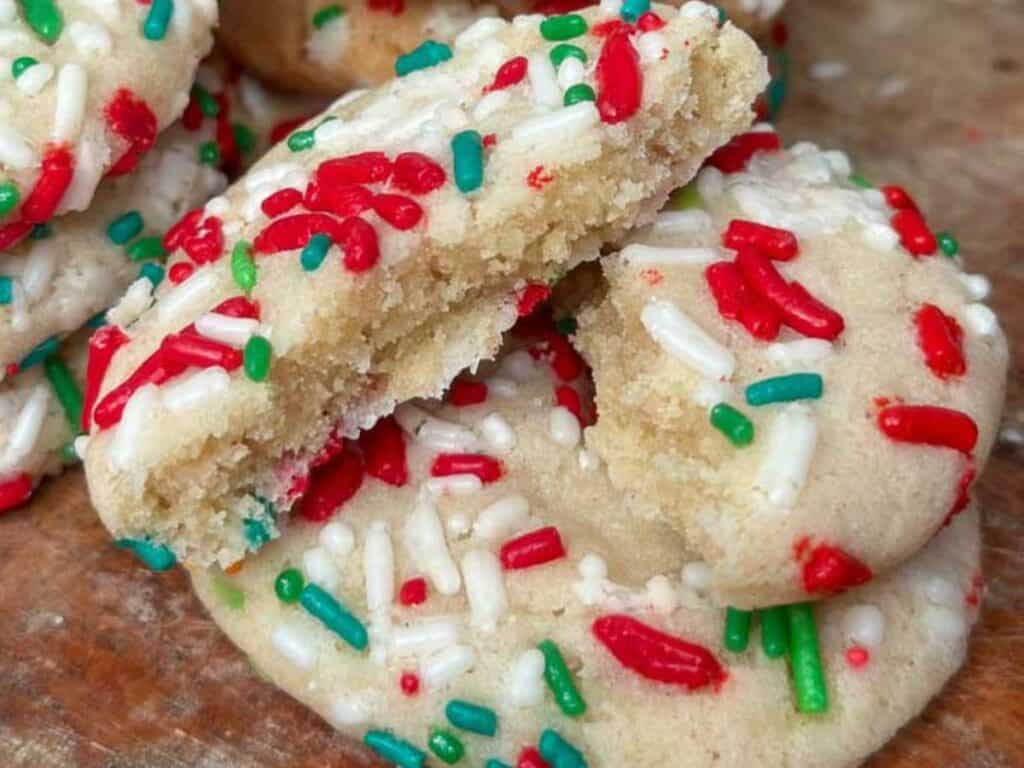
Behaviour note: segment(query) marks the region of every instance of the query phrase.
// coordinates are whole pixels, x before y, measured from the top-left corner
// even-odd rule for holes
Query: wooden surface
[[[993,302],[1011,339],[1012,357],[1006,428],[978,492],[987,510],[986,551],[987,596],[967,667],[931,707],[870,764],[875,768],[932,768],[1024,766],[1024,389],[1024,28],[1024,0],[794,0],[789,15],[793,68],[790,98],[780,126],[788,142],[803,138],[848,149],[869,179],[908,184],[938,227],[958,234],[971,269],[988,272],[994,282]],[[362,752],[259,677],[205,617],[180,571],[159,575],[146,572],[128,555],[113,548],[88,507],[79,471],[46,486],[31,506],[0,519],[0,766],[148,768],[365,765]],[[813,62],[845,62],[849,71],[839,79],[821,82],[805,76]]]

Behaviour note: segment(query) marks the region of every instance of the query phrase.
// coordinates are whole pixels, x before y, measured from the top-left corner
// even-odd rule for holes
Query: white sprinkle
[[[458,569],[450,554],[442,525],[433,504],[429,498],[422,497],[407,518],[403,531],[403,541],[410,556],[417,565],[428,577],[439,592],[444,595],[454,595],[460,590],[461,582]]]
[[[717,24],[719,18],[719,14],[717,9],[709,4],[698,0],[691,0],[681,6],[679,13],[679,17],[692,19],[703,18],[712,21]]]
[[[135,322],[141,315],[152,304],[154,287],[152,281],[145,277],[140,277],[132,283],[119,302],[107,312],[107,320],[111,323],[124,327],[128,326]]]
[[[256,318],[235,317],[211,312],[200,316],[195,322],[196,329],[199,334],[210,339],[238,348],[243,348],[259,328],[259,322]]]
[[[650,336],[669,354],[700,373],[714,379],[727,379],[731,377],[735,368],[735,360],[731,352],[708,335],[672,302],[664,299],[650,299],[642,311],[641,321]]]
[[[46,86],[53,77],[55,71],[53,66],[46,62],[40,62],[25,69],[16,81],[16,85],[21,92],[29,96],[35,96]]]
[[[480,512],[474,525],[473,532],[474,538],[497,541],[503,539],[525,527],[529,520],[530,505],[528,501],[524,496],[516,494],[500,498]]]
[[[712,579],[712,571],[706,562],[700,561],[694,561],[686,564],[683,568],[681,574],[681,579],[684,586],[696,593],[700,595],[706,594],[711,587]]]
[[[486,380],[489,395],[504,399],[509,399],[515,397],[519,391],[519,385],[513,380],[499,376],[492,376]]]
[[[500,363],[499,369],[503,374],[517,382],[524,383],[529,382],[537,376],[538,372],[537,363],[528,351],[521,349],[505,356]]]
[[[630,244],[621,253],[621,258],[627,263],[637,266],[703,266],[722,259],[722,254],[717,248],[697,247],[662,247],[639,244]]]
[[[382,611],[389,611],[394,599],[395,587],[394,564],[394,555],[391,539],[386,524],[380,520],[375,520],[369,527],[366,534],[364,546],[363,559],[366,599],[368,611],[372,614]]]
[[[549,436],[554,443],[565,447],[574,448],[578,445],[581,438],[581,429],[579,421],[573,413],[563,406],[556,406],[551,409],[549,413],[548,428]]]
[[[338,586],[340,582],[340,574],[329,552],[324,548],[317,546],[305,551],[302,556],[303,570],[308,580],[320,586],[329,592],[333,592]]]
[[[44,382],[35,386],[21,408],[8,436],[5,450],[0,465],[0,473],[5,473],[17,467],[18,463],[30,454],[39,437],[47,414],[49,402],[49,388]]]
[[[662,575],[657,575],[648,580],[646,585],[647,599],[655,613],[666,615],[672,613],[679,605],[679,595],[666,576]]]
[[[926,579],[924,586],[924,593],[928,601],[936,605],[943,605],[949,607],[958,607],[961,603],[961,597],[960,592],[954,584],[949,579],[936,575],[932,575]]]
[[[470,451],[478,446],[478,438],[472,430],[461,425],[436,418],[417,406],[405,402],[394,411],[396,420],[403,430],[418,442],[426,446],[442,452],[461,452]]]
[[[441,617],[394,628],[391,639],[392,649],[397,657],[423,656],[453,645],[458,642],[459,630],[458,625],[454,619]]]
[[[163,295],[157,305],[158,316],[161,322],[185,317],[191,317],[206,309],[216,301],[220,278],[212,265],[197,270],[187,279]]]
[[[459,49],[471,47],[492,37],[507,26],[508,22],[500,18],[490,17],[477,20],[459,34],[454,41],[454,48]]]
[[[958,277],[966,292],[969,299],[973,301],[982,301],[990,295],[991,289],[991,284],[989,280],[985,275],[979,274],[958,273]]]
[[[556,74],[548,53],[544,51],[531,54],[528,58],[528,78],[530,85],[533,102],[547,107],[556,108],[561,105],[562,97]]]
[[[505,681],[504,691],[509,705],[515,708],[525,708],[537,705],[543,701],[545,694],[545,684],[544,679],[545,659],[541,651],[535,648],[530,648],[519,655],[512,663]]]
[[[88,89],[88,77],[85,69],[80,64],[70,63],[62,66],[58,77],[56,89],[56,101],[53,136],[57,142],[75,142],[81,132]]]
[[[869,604],[858,604],[847,609],[843,617],[841,626],[844,636],[852,643],[871,649],[879,648],[884,638],[885,620],[882,612],[877,606]]]
[[[698,196],[705,205],[720,198],[724,190],[724,176],[721,171],[711,166],[707,166],[699,172],[696,180]]]
[[[373,708],[366,701],[355,697],[349,691],[339,695],[330,706],[330,722],[336,726],[351,726],[364,724],[369,721]]]
[[[473,115],[475,120],[481,121],[493,114],[505,108],[511,100],[511,94],[505,89],[490,92],[483,96],[474,108]]]
[[[601,580],[607,578],[607,564],[603,558],[593,553],[588,553],[577,563],[577,570],[581,577],[586,580]]]
[[[465,645],[453,645],[438,652],[424,659],[420,666],[420,680],[427,689],[436,689],[441,688],[472,669],[476,661],[476,654],[472,647]]]
[[[318,539],[319,544],[333,555],[337,561],[342,562],[351,554],[355,545],[355,537],[352,529],[348,524],[337,521],[328,522],[321,530]]]
[[[843,77],[849,72],[849,67],[845,62],[837,60],[822,60],[813,63],[809,68],[808,73],[811,79],[827,81],[838,79]]]
[[[471,614],[471,622],[473,626],[485,631],[493,631],[502,615],[508,610],[508,604],[501,564],[493,553],[482,549],[472,549],[464,555],[461,562],[463,578]]]
[[[885,252],[893,250],[900,241],[899,235],[890,225],[881,223],[871,223],[865,225],[862,231],[862,238],[866,245],[872,248]]]
[[[528,145],[545,144],[557,145],[575,140],[582,133],[599,122],[599,114],[593,102],[583,101],[547,114],[536,116],[523,121],[516,125],[511,132],[511,140],[517,143]],[[547,61],[547,54],[535,54],[540,57]]]
[[[471,532],[472,524],[467,513],[457,511],[449,514],[445,522],[446,530],[449,536],[459,539],[464,538]]]
[[[17,15],[17,9],[14,0],[0,0],[0,23],[5,24],[14,21]]]
[[[665,56],[669,50],[668,42],[662,33],[657,31],[652,31],[640,35],[637,39],[636,45],[642,61],[647,62],[657,61]]]
[[[73,442],[73,446],[76,454],[81,461],[85,461],[88,449],[90,437],[87,435],[82,434],[75,438]]]
[[[965,323],[971,331],[979,335],[988,336],[997,334],[1000,329],[997,317],[989,307],[981,303],[969,303],[963,309],[963,315]]]
[[[813,364],[820,362],[831,355],[833,350],[831,343],[822,339],[812,339],[808,338],[789,342],[779,342],[770,344],[766,349],[766,356],[772,362],[784,367]]]
[[[291,663],[305,670],[310,670],[316,665],[319,655],[312,639],[305,628],[296,623],[278,625],[272,632],[271,641],[275,649]]]
[[[192,409],[207,401],[211,396],[226,391],[230,385],[230,376],[222,367],[210,367],[180,378],[161,389],[161,399],[164,406],[172,413],[178,413]]]
[[[32,149],[21,133],[12,126],[0,119],[0,163],[14,170],[23,170],[32,166],[36,163],[36,156]]]
[[[574,56],[566,56],[563,60],[558,69],[557,78],[559,86],[565,91],[572,86],[583,82],[585,78],[585,67],[584,63]]]
[[[721,402],[729,402],[733,395],[733,387],[725,382],[703,378],[692,391],[689,399],[698,406],[710,409]]]
[[[925,610],[923,618],[926,626],[930,633],[934,635],[942,642],[954,642],[962,640],[966,633],[967,626],[963,616],[960,612],[944,606],[928,606]]]
[[[767,450],[762,463],[756,485],[776,507],[785,508],[791,507],[796,501],[807,477],[816,446],[817,428],[813,413],[809,407],[801,403],[793,403],[784,407],[774,420],[770,432]]]
[[[593,471],[599,468],[601,464],[600,458],[594,453],[584,448],[580,448],[578,455],[578,463],[581,469],[588,472]]]
[[[281,162],[257,169],[243,176],[242,184],[248,192],[252,192],[259,188],[267,185],[279,187],[284,178],[295,173],[304,173],[302,166],[293,162]]]
[[[601,15],[608,16],[617,16],[621,13],[622,0],[600,0],[599,7]]]
[[[336,65],[347,46],[351,26],[348,13],[329,21],[313,31],[306,42],[305,51],[308,58],[321,67],[329,68]]]
[[[462,496],[471,495],[480,491],[483,485],[479,476],[469,473],[428,478],[423,485],[434,498],[445,496]]]
[[[27,298],[33,302],[41,298],[50,286],[51,281],[55,271],[58,256],[56,249],[50,241],[44,240],[32,245],[28,258],[21,276],[21,282]]]
[[[112,465],[119,469],[127,469],[137,457],[139,443],[146,435],[151,433],[150,416],[159,405],[159,390],[155,385],[149,384],[142,387],[134,393],[125,405],[120,423],[116,427],[114,436],[109,449],[109,458]]]
[[[494,412],[483,418],[477,427],[487,447],[494,452],[500,454],[505,454],[514,448],[516,444],[516,436],[514,430],[508,422],[501,414]]]
[[[702,209],[689,209],[677,211],[670,211],[659,213],[652,226],[651,231],[653,235],[692,235],[701,234],[711,229],[712,223],[710,215]]]

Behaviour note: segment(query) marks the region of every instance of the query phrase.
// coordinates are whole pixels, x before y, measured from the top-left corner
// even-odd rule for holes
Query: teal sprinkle
[[[141,214],[137,211],[133,210],[123,214],[110,223],[107,230],[107,234],[110,240],[117,245],[122,245],[135,237],[142,231],[144,224]]]
[[[86,322],[86,326],[91,329],[97,329],[106,325],[107,323],[106,314],[107,310],[102,310],[94,315]]]
[[[139,278],[147,278],[152,284],[154,289],[160,285],[164,278],[165,274],[165,270],[161,265],[150,262],[142,265],[139,274]]]
[[[368,635],[365,626],[332,596],[315,584],[306,584],[300,596],[300,603],[307,611],[356,650],[361,651],[368,646]]]
[[[725,9],[721,6],[717,6],[718,16],[718,22],[720,26],[725,24],[728,20],[728,15]]]
[[[332,244],[331,239],[325,234],[317,234],[312,236],[303,249],[300,256],[300,262],[303,269],[308,272],[315,271],[320,267],[326,256]]]
[[[416,71],[437,65],[452,58],[452,50],[448,45],[432,40],[426,40],[412,51],[397,58],[395,64],[396,76],[401,77]]]
[[[13,279],[8,276],[0,276],[0,305],[9,305],[13,300]]]
[[[492,737],[496,734],[498,725],[497,715],[492,709],[465,701],[457,699],[452,699],[447,703],[445,711],[447,718],[452,725],[460,729],[486,736]]]
[[[795,373],[782,376],[764,379],[753,383],[747,387],[745,392],[746,402],[752,406],[759,406],[781,402],[788,402],[807,399],[819,399],[823,391],[823,379],[818,373]]]
[[[247,518],[243,520],[243,530],[246,540],[249,545],[251,550],[255,552],[260,550],[266,543],[270,541],[271,536],[263,522],[252,518]]]
[[[408,742],[401,740],[386,731],[370,730],[364,736],[364,744],[387,761],[392,763],[400,768],[423,768],[426,758],[426,754]]]
[[[512,768],[512,766],[496,758],[490,758],[484,763],[484,768]]]
[[[47,223],[41,223],[34,226],[30,233],[29,237],[34,240],[40,240],[47,239],[53,235],[53,228],[51,224]]]
[[[576,333],[578,327],[578,323],[575,317],[571,315],[567,315],[555,321],[555,326],[558,333],[564,336],[570,336]]]
[[[146,39],[152,41],[162,41],[166,35],[167,28],[174,11],[174,0],[152,0],[150,8],[143,27],[143,34]]]
[[[451,141],[451,149],[453,156],[455,182],[458,189],[464,193],[472,192],[481,186],[483,179],[483,152],[481,135],[476,130],[466,130],[456,134]]]
[[[52,336],[39,344],[26,355],[19,363],[19,370],[23,371],[36,365],[41,363],[53,354],[57,353],[59,346],[59,341],[56,336]]]
[[[650,10],[650,0],[624,0],[621,6],[620,15],[623,20],[632,23],[636,22],[639,17],[644,13]]]
[[[168,547],[153,542],[147,539],[137,539],[123,538],[115,541],[115,546],[133,552],[147,567],[156,572],[166,571],[176,565],[176,558],[174,554]]]
[[[558,768],[587,768],[587,763],[580,751],[573,746],[555,731],[549,728],[544,730],[541,735],[538,746],[538,750],[546,762]]]

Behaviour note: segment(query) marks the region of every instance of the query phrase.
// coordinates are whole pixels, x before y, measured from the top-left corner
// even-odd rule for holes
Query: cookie
[[[880,746],[919,711],[961,664],[980,595],[978,516],[972,511],[959,517],[913,560],[870,585],[837,598],[747,614],[727,610],[707,595],[707,566],[689,558],[676,533],[658,523],[620,515],[624,497],[611,486],[603,466],[580,445],[580,422],[593,418],[584,369],[577,365],[574,378],[560,355],[541,354],[531,338],[494,365],[456,381],[442,402],[408,403],[353,443],[335,445],[313,477],[298,521],[229,574],[215,567],[191,569],[194,589],[215,620],[264,676],[393,764],[539,765],[538,752],[549,766],[668,766],[685,753],[687,766],[853,765]]]
[[[587,445],[608,463],[612,481],[636,501],[633,513],[675,526],[710,565],[714,590],[721,601],[743,607],[815,599],[866,581],[911,557],[966,504],[971,483],[984,466],[997,429],[1006,377],[1008,347],[994,315],[983,303],[988,281],[962,271],[952,236],[933,233],[912,199],[899,187],[872,188],[853,175],[846,155],[802,143],[781,151],[776,133],[763,129],[740,136],[714,154],[695,182],[675,197],[680,209],[666,211],[623,250],[603,262],[609,288],[603,300],[579,315],[578,346],[593,369],[600,420],[587,431]]]
[[[425,40],[448,44],[476,20],[497,15],[496,6],[474,0],[359,0],[342,4],[319,0],[224,0],[220,3],[221,23],[217,37],[234,58],[266,82],[282,88],[333,96],[350,89],[377,85],[395,77],[395,59],[413,50]]]
[[[247,552],[243,521],[259,519],[276,535],[270,508],[283,520],[321,446],[335,430],[351,435],[410,397],[437,395],[458,371],[495,352],[524,295],[553,280],[658,210],[674,181],[690,177],[705,156],[750,120],[750,105],[765,81],[765,66],[751,39],[697,3],[647,16],[645,33],[594,10],[555,19],[520,17],[514,24],[488,19],[462,33],[452,62],[429,67],[449,53],[444,47],[424,47],[400,66],[414,71],[369,94],[350,96],[290,136],[234,186],[171,229],[164,242],[172,256],[155,304],[131,326],[103,378],[86,457],[90,494],[103,520],[116,537],[150,537],[196,563],[233,563]],[[184,374],[195,389],[183,402],[163,393]],[[581,56],[597,64],[595,77],[582,70]],[[551,54],[565,57],[556,76]]]
[[[211,30],[218,16],[213,0],[159,0],[146,4],[113,0],[1,0],[0,5],[0,61],[5,71],[0,87],[0,250],[5,250],[27,237],[33,227],[63,212],[85,210],[103,176],[119,176],[132,171],[154,143],[158,132],[179,116],[185,107],[195,68],[212,44]]]

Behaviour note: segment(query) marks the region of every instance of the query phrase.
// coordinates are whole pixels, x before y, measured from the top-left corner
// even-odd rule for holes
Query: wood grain
[[[806,139],[848,149],[868,178],[907,184],[939,227],[957,233],[970,268],[992,276],[995,306],[1011,339],[1012,360],[1005,434],[981,482],[979,494],[987,511],[985,555],[988,591],[968,665],[934,704],[869,764],[874,768],[983,768],[1024,765],[1024,383],[1024,119],[1024,4],[1018,0],[794,0],[789,16],[793,65],[790,100],[779,126],[788,140]],[[114,549],[89,508],[79,471],[47,485],[28,508],[0,518],[0,765],[16,767],[147,768],[369,765],[364,753],[283,694],[263,682],[204,615],[181,572],[157,575],[142,571],[130,556]],[[843,61],[850,70],[838,79],[823,82],[806,77],[812,62]]]

